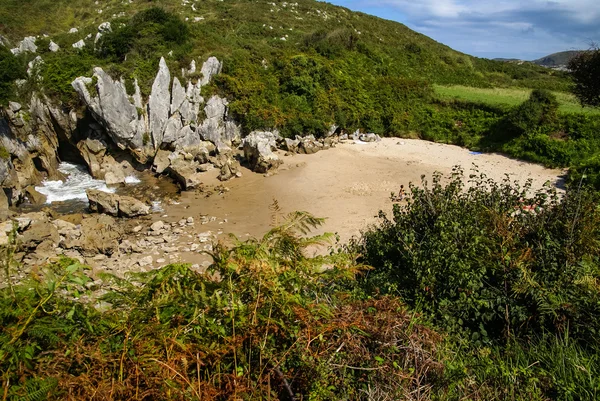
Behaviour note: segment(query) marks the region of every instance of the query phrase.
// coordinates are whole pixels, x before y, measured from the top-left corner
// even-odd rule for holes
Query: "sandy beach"
[[[467,173],[477,164],[479,171],[496,180],[502,180],[507,173],[515,180],[523,183],[528,179],[533,179],[533,188],[539,188],[548,181],[560,186],[561,177],[566,172],[516,160],[497,154],[476,154],[458,146],[440,144],[419,140],[387,138],[380,142],[364,143],[349,141],[334,148],[311,155],[301,155],[281,156],[285,162],[275,174],[267,176],[244,170],[243,177],[224,183],[231,191],[206,198],[201,193],[183,193],[178,205],[169,205],[165,207],[166,218],[156,214],[154,220],[160,219],[171,222],[192,216],[196,219],[203,215],[214,216],[217,220],[196,227],[197,232],[206,231],[220,233],[219,238],[230,232],[243,239],[249,236],[259,236],[269,229],[272,215],[269,206],[275,198],[283,212],[302,210],[327,219],[326,223],[319,231],[338,233],[343,243],[377,220],[376,216],[380,210],[390,212],[392,205],[390,194],[398,191],[401,184],[408,188],[409,182],[420,183],[422,174],[430,178],[435,171],[449,173],[455,165],[461,165]],[[183,261],[197,262],[198,254],[181,254]]]

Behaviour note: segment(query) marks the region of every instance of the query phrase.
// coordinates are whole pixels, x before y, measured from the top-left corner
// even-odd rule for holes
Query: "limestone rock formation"
[[[148,215],[150,212],[150,207],[142,202],[134,198],[126,196],[120,196],[115,194],[103,192],[98,190],[90,189],[86,191],[89,203],[89,207],[92,212],[96,212],[108,214],[113,216],[130,217],[134,217],[144,215]]]
[[[36,37],[32,36],[28,36],[23,39],[16,48],[11,49],[11,52],[16,55],[18,55],[22,53],[29,52],[35,53],[37,50],[37,46],[35,45],[36,39]]]
[[[270,170],[278,167],[282,162],[277,155],[273,153],[273,149],[276,149],[276,134],[269,132],[254,131],[244,138],[243,145],[244,155],[250,166],[253,171],[261,173],[265,173]]]

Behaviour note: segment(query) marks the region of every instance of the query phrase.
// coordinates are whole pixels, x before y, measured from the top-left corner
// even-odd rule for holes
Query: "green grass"
[[[531,93],[531,89],[517,88],[483,88],[469,87],[457,85],[451,86],[434,85],[435,93],[443,99],[456,99],[482,103],[493,105],[504,105],[515,106],[522,103],[528,99]],[[553,92],[556,96],[560,104],[559,111],[567,113],[580,113],[594,115],[600,115],[600,109],[596,109],[587,107],[582,107],[578,102],[574,95],[563,92]]]

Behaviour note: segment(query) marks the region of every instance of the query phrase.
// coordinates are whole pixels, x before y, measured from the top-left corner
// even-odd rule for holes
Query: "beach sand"
[[[183,193],[178,205],[165,205],[166,218],[155,215],[154,220],[174,221],[192,216],[197,222],[201,215],[215,216],[217,220],[203,225],[196,225],[195,229],[198,233],[208,231],[219,234],[220,239],[231,232],[242,240],[251,236],[261,236],[270,228],[272,213],[269,207],[276,199],[282,212],[307,211],[318,217],[327,217],[326,223],[315,233],[328,232],[337,233],[343,243],[377,221],[378,211],[390,212],[392,208],[391,193],[397,193],[401,184],[408,190],[409,182],[420,183],[423,174],[431,181],[431,175],[437,170],[447,175],[455,165],[462,165],[467,177],[474,164],[489,177],[499,181],[508,173],[512,179],[523,183],[528,179],[533,179],[533,188],[539,188],[549,181],[554,185],[560,186],[564,171],[546,168],[542,166],[515,160],[499,154],[476,154],[458,146],[439,144],[421,140],[386,138],[380,142],[370,143],[356,143],[349,141],[338,145],[334,148],[311,155],[301,155],[281,156],[284,163],[276,173],[266,176],[243,169],[243,176],[223,184],[231,190],[220,195],[205,197],[200,193]],[[198,254],[181,254],[183,261],[195,263],[199,260]]]

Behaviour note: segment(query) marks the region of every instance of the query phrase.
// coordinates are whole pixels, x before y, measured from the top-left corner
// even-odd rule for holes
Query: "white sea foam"
[[[136,184],[141,183],[141,180],[135,176],[134,175],[130,175],[126,177],[125,178],[125,183],[128,184]]]
[[[72,200],[78,200],[87,201],[86,189],[96,189],[105,192],[113,193],[116,189],[107,187],[106,183],[101,180],[93,179],[89,174],[84,166],[64,162],[59,165],[59,171],[68,176],[64,181],[43,181],[41,186],[34,188],[40,193],[46,195],[48,203],[58,202]]]

